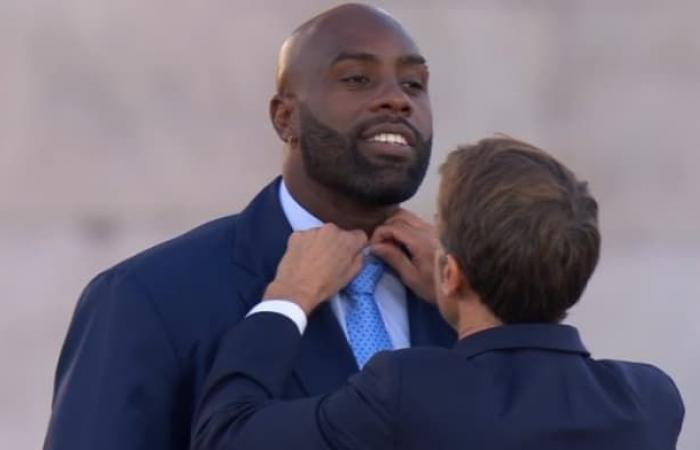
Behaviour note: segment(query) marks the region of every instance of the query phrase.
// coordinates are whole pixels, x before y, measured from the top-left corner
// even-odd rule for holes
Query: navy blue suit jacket
[[[288,319],[276,313],[258,313],[246,319],[224,337],[197,416],[192,450],[344,449],[410,449],[543,450],[674,450],[685,410],[673,381],[657,368],[644,364],[591,359],[574,327],[548,324],[506,325],[479,332],[458,342],[453,349],[425,348],[379,353],[339,391],[323,396],[295,401],[281,400],[285,377],[291,370],[302,340],[296,326]]]
[[[213,361],[221,334],[241,320],[258,301],[274,274],[291,230],[278,202],[279,178],[262,191],[242,213],[208,223],[186,234],[148,250],[97,276],[86,288],[79,301],[58,362],[52,414],[44,446],[45,450],[175,450],[188,448],[193,408]],[[284,399],[322,394],[339,387],[357,368],[342,331],[329,307],[323,307],[310,318],[308,330],[279,393]],[[433,344],[450,346],[455,338],[436,310],[409,293],[407,301],[411,343],[415,345]]]

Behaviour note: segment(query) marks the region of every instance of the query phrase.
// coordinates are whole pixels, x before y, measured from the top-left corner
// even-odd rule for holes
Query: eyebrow
[[[343,61],[350,60],[369,62],[378,62],[378,57],[372,53],[362,52],[341,52],[332,60],[331,67]],[[398,65],[426,65],[426,61],[425,58],[417,54],[408,54],[410,55],[401,56],[398,61]]]
[[[422,56],[417,54],[408,54],[410,55],[403,56],[399,58],[399,65],[427,65],[426,59]]]
[[[342,52],[333,59],[331,64],[332,66],[344,61],[349,60],[361,61],[366,62],[377,62],[378,58],[374,55],[370,53],[360,52]]]

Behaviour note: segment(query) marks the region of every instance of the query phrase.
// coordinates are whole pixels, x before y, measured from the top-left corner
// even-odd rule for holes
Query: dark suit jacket
[[[293,322],[276,313],[259,313],[238,324],[224,339],[208,382],[196,423],[192,448],[197,450],[242,449],[376,449],[427,450],[452,449],[501,450],[669,450],[675,448],[685,409],[673,381],[657,368],[644,364],[591,359],[574,327],[548,324],[508,325],[489,329],[464,338],[452,350],[437,348],[411,349],[379,353],[340,390],[324,396],[294,401],[278,401],[302,340]]]
[[[97,276],[87,287],[79,301],[58,362],[52,413],[44,448],[48,450],[175,450],[188,448],[194,405],[212,363],[221,334],[244,317],[259,300],[264,289],[273,276],[291,230],[279,204],[278,179],[261,192],[242,213],[210,222],[184,235],[146,251]],[[357,368],[341,329],[329,307],[324,307],[310,318],[309,327],[280,391],[282,398],[294,398],[321,394],[339,387]],[[435,309],[409,294],[407,302],[411,342],[415,345],[433,344],[450,346],[455,338]]]

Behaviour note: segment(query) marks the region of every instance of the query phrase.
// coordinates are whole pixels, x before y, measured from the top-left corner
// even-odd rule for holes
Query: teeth
[[[369,141],[394,144],[397,145],[408,145],[407,141],[402,135],[393,133],[380,133],[370,138]]]

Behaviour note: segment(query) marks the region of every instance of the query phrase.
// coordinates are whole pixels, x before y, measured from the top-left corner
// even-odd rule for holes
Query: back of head
[[[439,203],[441,240],[447,251],[455,257],[471,287],[480,297],[482,302],[504,323],[557,322],[564,318],[567,310],[578,301],[597,263],[600,249],[600,236],[597,224],[597,203],[588,191],[587,184],[576,179],[573,173],[545,152],[529,144],[505,137],[484,139],[475,145],[460,147],[449,155],[441,170],[443,175]]]

